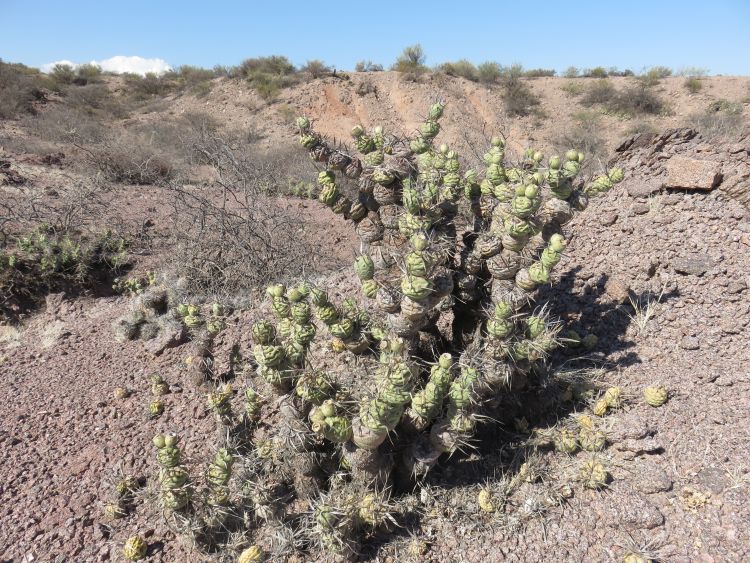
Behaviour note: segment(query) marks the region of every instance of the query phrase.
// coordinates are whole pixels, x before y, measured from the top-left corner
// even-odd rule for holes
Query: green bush
[[[93,83],[100,82],[102,73],[101,68],[95,64],[81,64],[75,70],[75,76],[73,80],[73,83],[80,86],[84,86]]]
[[[162,97],[174,91],[177,87],[172,74],[168,76],[160,76],[154,73],[148,73],[143,76],[131,73],[125,73],[123,76],[126,89],[128,93],[138,100],[146,100],[155,97]]]
[[[72,84],[76,76],[74,68],[67,64],[57,64],[50,70],[49,75],[57,84],[66,85]]]
[[[702,89],[703,85],[703,80],[699,77],[694,76],[690,76],[685,78],[684,85],[687,90],[691,93],[694,94],[698,92]]]
[[[672,75],[672,71],[670,68],[663,66],[654,66],[642,73],[638,78],[641,81],[648,86],[653,86],[659,83],[663,79]]]
[[[581,73],[579,68],[574,66],[570,66],[564,71],[563,76],[567,78],[575,78],[579,77]]]
[[[499,63],[492,61],[486,61],[477,66],[477,72],[479,81],[485,84],[493,84],[499,81],[502,74],[502,69]]]
[[[247,59],[240,64],[235,73],[238,77],[245,77],[262,98],[269,101],[274,99],[282,89],[290,86],[297,82],[296,69],[292,63],[284,56],[270,56]]]
[[[591,69],[586,69],[583,73],[583,77],[596,78],[607,78],[608,74],[607,70],[603,67],[599,66],[600,67],[595,67]]]
[[[301,66],[300,72],[306,73],[310,75],[312,79],[316,79],[331,73],[332,72],[332,68],[324,63],[325,62],[315,59],[313,60],[309,60],[302,68]]]
[[[447,62],[442,64],[437,67],[438,71],[450,76],[459,77],[475,82],[479,80],[479,74],[476,66],[466,59],[462,59],[454,62]]]
[[[244,60],[236,69],[236,75],[252,80],[255,75],[261,74],[265,74],[277,76],[290,76],[295,74],[296,70],[295,66],[284,56],[273,55],[264,57],[252,58]]]
[[[538,68],[536,69],[532,69],[524,71],[524,76],[528,78],[549,77],[553,77],[556,75],[556,71],[553,69],[548,69]]]
[[[392,67],[393,70],[402,73],[402,78],[409,80],[416,80],[429,69],[425,66],[426,57],[420,43],[406,47],[401,53]]]

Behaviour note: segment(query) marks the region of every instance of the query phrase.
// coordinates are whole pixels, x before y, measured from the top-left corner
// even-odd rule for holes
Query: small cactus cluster
[[[669,396],[666,387],[659,385],[645,387],[643,394],[647,404],[653,407],[659,407],[663,405],[667,402]]]
[[[166,509],[173,511],[180,511],[185,509],[190,502],[192,495],[192,490],[187,470],[182,463],[181,452],[178,445],[179,437],[172,435],[158,435],[153,438],[153,443],[157,449],[157,461],[161,467],[159,475],[159,498],[162,506]]]
[[[618,387],[609,387],[605,392],[594,404],[591,411],[597,416],[602,417],[606,415],[608,411],[620,409],[623,403],[622,390]]]
[[[382,494],[374,492],[355,492],[345,486],[343,489],[323,496],[314,503],[312,516],[313,520],[311,528],[314,536],[325,551],[330,553],[351,554],[356,553],[358,548],[358,539],[364,530],[372,530],[394,523],[386,502]]]
[[[151,271],[147,271],[143,275],[137,276],[131,276],[127,278],[114,278],[112,288],[115,292],[132,296],[139,295],[148,289],[148,288],[157,284],[157,276],[155,272]]]
[[[290,181],[288,187],[288,194],[292,196],[307,199],[317,199],[319,191],[315,183],[300,181]]]
[[[135,493],[140,487],[138,480],[131,476],[124,476],[117,481],[115,488],[115,494],[111,500],[105,504],[104,509],[105,516],[113,520],[123,518],[127,516],[129,506],[133,503]]]
[[[123,547],[123,555],[126,560],[131,561],[138,561],[145,558],[148,550],[148,545],[146,541],[139,536],[131,536],[126,541]]]

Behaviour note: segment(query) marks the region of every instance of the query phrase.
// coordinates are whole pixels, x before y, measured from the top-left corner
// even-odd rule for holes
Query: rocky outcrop
[[[617,155],[610,161],[611,166],[620,166],[629,171],[623,186],[630,196],[645,197],[664,189],[709,190],[717,188],[750,208],[750,133],[744,133],[737,139],[730,141],[706,140],[695,128],[670,129],[660,134],[638,134],[628,139],[615,149]]]

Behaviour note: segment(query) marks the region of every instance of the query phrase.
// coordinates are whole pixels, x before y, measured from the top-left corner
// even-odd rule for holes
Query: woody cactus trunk
[[[292,289],[277,285],[268,288],[274,319],[259,321],[252,328],[257,375],[279,394],[292,396],[298,405],[293,411],[351,474],[351,482],[381,490],[393,482],[393,477],[424,476],[441,456],[470,443],[484,409],[518,379],[522,379],[558,345],[560,325],[535,298],[539,287],[555,282],[552,273],[567,246],[562,227],[596,195],[607,191],[624,176],[617,168],[587,183],[578,178],[584,155],[574,150],[548,159],[529,148],[515,166],[506,163],[505,139],[494,136],[484,157],[484,171],[463,170],[458,154],[445,145],[435,146],[444,105],[435,102],[413,139],[402,140],[377,127],[369,132],[359,125],[351,131],[358,156],[333,145],[316,132],[307,118],[297,119],[301,143],[320,167],[318,200],[352,223],[362,245],[353,266],[361,285],[359,298],[349,297],[337,306],[324,291],[304,283]],[[345,195],[345,186],[356,182],[356,195]]]

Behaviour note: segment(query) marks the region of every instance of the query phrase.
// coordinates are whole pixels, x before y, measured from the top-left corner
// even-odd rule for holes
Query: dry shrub
[[[619,113],[624,113],[630,115],[646,114],[657,115],[665,113],[667,108],[664,102],[646,82],[639,81],[619,93],[610,109]]]
[[[86,149],[90,157],[90,161],[103,176],[110,181],[119,183],[139,185],[157,185],[167,183],[174,175],[174,170],[171,162],[155,152],[149,147],[144,147],[135,139],[128,135],[124,135],[119,138],[108,142],[102,146],[90,149]]]
[[[215,184],[204,189],[171,184],[170,189],[173,197],[172,232],[175,246],[174,263],[176,273],[186,279],[190,290],[198,294],[235,295],[239,292],[258,287],[278,278],[286,279],[331,267],[325,256],[326,241],[301,236],[302,226],[297,208],[291,208],[291,201],[275,196],[287,190],[289,177],[299,173],[289,169],[289,163],[300,160],[287,154],[279,154],[272,158],[262,158],[243,148],[243,144],[235,142],[205,131],[194,143],[193,152],[200,156],[200,161],[215,168]]]
[[[605,79],[600,79],[590,85],[586,91],[581,103],[586,106],[590,106],[596,104],[608,104],[614,100],[617,96],[617,90],[609,80]]]
[[[5,63],[0,58],[0,119],[14,119],[26,114],[32,114],[36,112],[35,103],[43,103],[46,99],[45,89],[52,87],[51,81],[40,75],[38,71],[24,65]]]
[[[370,60],[363,60],[356,63],[355,68],[355,72],[378,72],[383,71],[383,66],[380,64],[374,63]]]
[[[519,65],[513,65],[503,70],[500,81],[500,85],[502,89],[502,97],[505,104],[505,110],[508,115],[513,116],[526,116],[537,112],[537,108],[540,104],[540,100],[531,90],[523,80],[523,68]]]
[[[101,143],[109,134],[108,129],[92,113],[84,111],[79,108],[55,104],[48,107],[36,116],[24,118],[22,122],[25,128],[43,141],[55,143]]]
[[[400,73],[403,80],[410,81],[417,81],[429,69],[425,66],[426,56],[420,44],[417,44],[406,47],[391,68]]]
[[[563,128],[554,140],[555,150],[560,154],[564,154],[566,150],[573,148],[584,152],[586,156],[585,165],[592,162],[596,162],[606,156],[606,144],[600,133],[601,129],[600,118],[598,114],[588,111],[581,111],[573,115],[574,126],[567,128]]]
[[[467,80],[475,82],[479,80],[479,75],[477,67],[472,63],[466,59],[462,59],[454,62],[447,62],[440,65],[437,69],[438,71],[450,76],[461,77]]]
[[[693,114],[688,118],[688,124],[692,127],[698,130],[708,139],[727,139],[735,137],[745,130],[747,123],[742,113],[742,105],[722,99],[720,99],[710,104],[706,111]]]
[[[590,85],[581,101],[584,106],[602,105],[608,113],[631,116],[642,114],[662,114],[667,110],[663,101],[655,92],[651,83],[640,79],[622,90],[618,90],[608,79],[601,79]]]
[[[377,97],[377,87],[369,80],[361,80],[357,85],[355,91],[359,96],[365,96],[369,94],[375,94]]]
[[[301,66],[300,72],[309,74],[312,79],[320,78],[329,74],[332,72],[332,68],[320,60],[315,59],[313,60],[309,60],[302,68]]]
[[[574,97],[581,95],[585,90],[584,86],[581,81],[577,80],[568,80],[559,88],[569,96]]]

